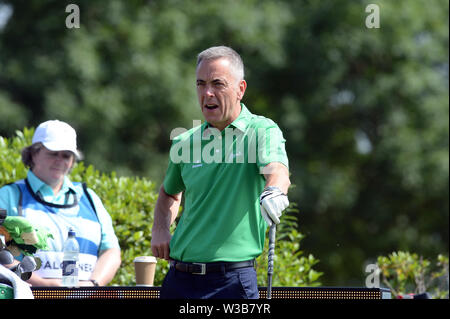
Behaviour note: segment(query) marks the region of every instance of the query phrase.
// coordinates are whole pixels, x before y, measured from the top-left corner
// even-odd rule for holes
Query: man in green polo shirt
[[[201,109],[207,122],[181,134],[174,139],[171,149],[168,167],[155,209],[154,223],[152,231],[152,252],[157,257],[170,260],[171,266],[161,289],[161,298],[258,298],[254,259],[262,253],[267,226],[278,222],[282,212],[288,205],[287,192],[290,184],[287,157],[284,146],[285,141],[279,128],[272,120],[252,114],[241,101],[247,85],[244,79],[244,68],[241,58],[233,49],[226,47],[212,47],[199,54],[197,62],[197,92]],[[184,210],[172,238],[169,228],[177,216],[183,193],[185,197]]]

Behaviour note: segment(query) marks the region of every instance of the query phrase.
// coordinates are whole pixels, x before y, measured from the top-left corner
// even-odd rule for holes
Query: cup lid
[[[138,256],[134,258],[134,262],[146,262],[157,263],[157,259],[153,256]]]

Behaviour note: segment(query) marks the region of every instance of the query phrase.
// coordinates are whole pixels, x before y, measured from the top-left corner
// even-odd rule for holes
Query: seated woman
[[[104,207],[100,199],[93,190],[80,183],[71,182],[68,175],[76,160],[81,158],[77,147],[75,130],[67,123],[56,120],[52,120],[39,124],[32,139],[32,144],[22,150],[22,160],[29,169],[26,178],[0,188],[0,208],[5,209],[8,216],[23,216],[31,221],[35,225],[46,228],[53,238],[48,238],[49,250],[38,250],[35,255],[41,259],[42,265],[40,269],[34,272],[27,282],[34,286],[61,286],[63,249],[63,244],[67,238],[69,229],[73,228],[76,233],[76,238],[80,246],[79,273],[79,286],[95,286],[108,284],[113,278],[121,264],[120,247],[113,228],[111,217]]]

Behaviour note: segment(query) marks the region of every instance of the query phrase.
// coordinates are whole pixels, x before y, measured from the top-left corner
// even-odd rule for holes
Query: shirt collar
[[[231,125],[240,130],[244,133],[249,123],[249,120],[252,114],[242,102],[241,105],[241,112],[237,118],[229,125]]]
[[[238,129],[244,133],[250,121],[250,117],[253,115],[243,103],[241,103],[241,111],[239,115],[228,127],[232,126],[233,127]],[[206,129],[213,126],[207,122],[205,122],[204,125],[204,129]]]
[[[40,192],[42,196],[55,196],[51,187],[40,179],[30,170],[29,170],[27,174],[27,179],[30,185],[30,186],[34,193]],[[56,196],[60,194],[65,194],[71,189],[77,193],[79,192],[77,190],[67,176],[66,177],[65,175],[63,184],[60,191],[59,192]]]

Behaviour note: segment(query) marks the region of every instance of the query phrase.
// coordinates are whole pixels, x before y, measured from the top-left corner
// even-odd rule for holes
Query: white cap
[[[77,150],[76,135],[76,131],[68,124],[64,122],[57,120],[51,120],[42,123],[38,126],[35,132],[32,140],[32,144],[40,142],[48,149],[52,151],[72,151],[78,159],[80,156]]]

